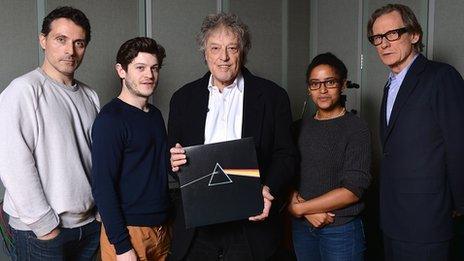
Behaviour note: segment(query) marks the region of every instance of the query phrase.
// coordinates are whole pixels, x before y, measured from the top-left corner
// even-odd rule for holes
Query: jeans
[[[364,253],[366,249],[365,239],[362,221],[359,217],[350,222],[339,226],[316,228],[312,227],[305,219],[293,219],[292,225],[294,249],[298,260],[302,260],[345,261],[360,261],[364,260]]]
[[[11,254],[12,261],[38,260],[57,261],[74,261],[95,260],[98,248],[99,248],[100,222],[94,221],[81,227],[73,228],[60,228],[60,233],[54,238],[50,240],[39,240],[32,231],[22,231],[11,228],[14,244],[14,248]]]

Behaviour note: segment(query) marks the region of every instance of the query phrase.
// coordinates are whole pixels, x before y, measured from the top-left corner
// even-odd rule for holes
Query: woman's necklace
[[[342,116],[346,113],[346,109],[344,107],[341,112],[338,114],[334,116],[326,117],[322,117],[321,119],[321,116],[319,114],[319,110],[317,110],[315,116],[313,117],[317,120],[327,120],[337,118]]]

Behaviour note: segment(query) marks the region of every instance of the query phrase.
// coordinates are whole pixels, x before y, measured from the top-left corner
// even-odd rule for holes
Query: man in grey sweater
[[[54,10],[44,18],[39,42],[45,56],[42,66],[13,80],[0,96],[0,177],[6,189],[4,197],[4,210],[8,215],[15,245],[13,255],[15,260],[90,260],[94,258],[98,247],[100,226],[95,219],[95,209],[89,180],[91,167],[90,140],[91,125],[99,110],[99,101],[96,93],[84,84],[74,79],[74,72],[79,67],[90,39],[90,25],[86,16],[79,10],[69,7],[62,7]]]

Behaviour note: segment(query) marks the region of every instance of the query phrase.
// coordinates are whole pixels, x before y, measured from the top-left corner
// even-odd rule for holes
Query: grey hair
[[[204,55],[205,53],[206,42],[211,33],[216,29],[223,26],[232,31],[238,38],[240,47],[242,64],[245,65],[248,52],[251,48],[251,36],[247,25],[240,20],[237,15],[225,13],[222,12],[217,14],[211,14],[205,17],[202,24],[200,32],[197,35],[196,39],[199,46],[199,49]]]

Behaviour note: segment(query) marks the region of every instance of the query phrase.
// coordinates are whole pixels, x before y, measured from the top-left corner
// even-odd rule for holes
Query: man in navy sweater
[[[159,110],[147,102],[157,85],[159,72],[165,53],[164,48],[151,38],[137,37],[126,42],[118,49],[116,71],[121,79],[122,87],[120,95],[104,106],[94,122],[92,133],[92,158],[93,162],[92,173],[92,190],[103,224],[101,235],[101,248],[102,260],[165,260],[170,244],[170,234],[167,225],[169,201],[167,181],[166,158],[166,133],[164,121]]]

